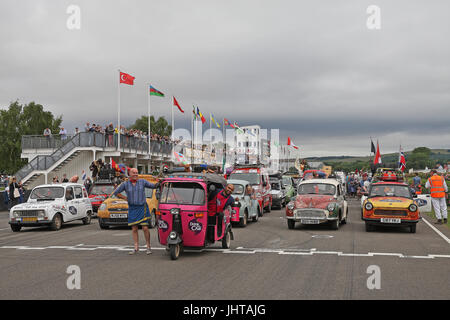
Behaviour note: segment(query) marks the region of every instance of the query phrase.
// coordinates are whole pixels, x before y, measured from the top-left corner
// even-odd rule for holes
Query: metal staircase
[[[114,145],[107,146],[107,140],[104,134],[96,132],[81,132],[67,139],[67,141],[59,141],[47,140],[41,136],[22,136],[22,149],[47,149],[53,147],[58,147],[51,155],[37,155],[27,164],[15,174],[17,180],[22,182],[24,186],[29,185],[43,174],[47,174],[51,171],[57,171],[74,159],[81,151],[95,147],[101,150],[112,148],[122,152],[157,155],[167,157],[171,154],[172,146],[170,143],[165,143],[157,141],[151,141],[149,154],[149,149],[148,142],[142,139],[131,137],[126,137],[120,141],[120,148],[117,148],[116,136],[114,136]]]

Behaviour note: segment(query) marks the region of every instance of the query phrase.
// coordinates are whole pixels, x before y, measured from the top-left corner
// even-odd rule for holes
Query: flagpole
[[[194,124],[194,115],[192,112],[191,117],[191,166],[193,163],[193,150],[194,134],[193,130]]]
[[[222,166],[222,170],[225,175],[225,171],[226,153],[226,145],[225,130],[224,117],[223,120],[222,133],[223,149],[223,153]]]
[[[118,92],[118,141],[117,150],[120,150],[120,135],[121,137],[120,128],[120,72],[121,72],[119,68],[119,75]]]
[[[151,141],[151,129],[150,112],[150,84],[148,84],[147,92],[148,96],[148,149],[149,157],[150,159],[150,155],[151,145],[150,147]]]
[[[174,146],[174,118],[173,103],[174,102],[170,101],[171,106],[172,122],[172,133],[171,137],[172,143],[172,152],[171,159],[172,157],[172,162],[174,162],[173,158]],[[172,99],[173,101],[173,98]]]
[[[210,113],[210,157],[212,154],[212,139],[211,124],[212,120],[211,119],[211,111]]]

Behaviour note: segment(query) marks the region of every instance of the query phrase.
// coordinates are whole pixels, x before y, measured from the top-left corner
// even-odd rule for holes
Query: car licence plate
[[[127,218],[128,215],[126,214],[110,214],[110,218]]]
[[[37,222],[37,217],[24,217],[23,219],[22,217],[22,222]]]
[[[301,222],[303,224],[319,224],[319,220],[306,219],[302,219]]]
[[[397,224],[401,223],[401,219],[397,218],[381,218],[381,222],[384,223],[399,223]]]

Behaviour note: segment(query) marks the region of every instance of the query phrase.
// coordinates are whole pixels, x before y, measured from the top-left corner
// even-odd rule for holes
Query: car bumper
[[[112,226],[128,226],[128,218],[100,218],[103,225]]]
[[[42,221],[40,220],[36,222],[20,222],[14,221],[16,222],[11,221],[7,222],[11,225],[21,226],[26,227],[30,227],[43,226],[48,225],[52,223],[52,221]]]
[[[362,220],[372,225],[392,226],[394,227],[397,226],[409,226],[417,224],[420,220],[422,218],[420,218],[416,220],[401,220],[401,222],[399,223],[391,223],[381,222],[381,218],[363,218]]]
[[[272,198],[272,206],[280,206],[283,202],[284,199],[282,198]]]
[[[294,222],[300,222],[300,224],[302,220],[318,222],[316,223],[309,223],[312,224],[317,224],[326,223],[332,221],[334,221],[338,219],[338,217],[317,218],[307,217],[300,217],[288,216],[285,218],[292,220],[296,221]]]

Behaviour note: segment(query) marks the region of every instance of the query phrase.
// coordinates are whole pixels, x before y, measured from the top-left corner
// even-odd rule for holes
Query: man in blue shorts
[[[154,189],[159,188],[159,183],[153,184],[143,179],[138,179],[138,170],[135,168],[130,168],[130,177],[128,181],[124,182],[114,191],[114,195],[128,202],[128,225],[132,227],[132,232],[134,243],[134,251],[130,252],[130,254],[135,254],[139,251],[138,230],[138,226],[141,225],[146,240],[147,248],[146,254],[151,254],[150,239],[150,232],[148,227],[149,223],[150,215],[149,209],[146,202],[145,189],[143,188],[150,188]],[[120,194],[120,193],[125,190],[127,197]]]

